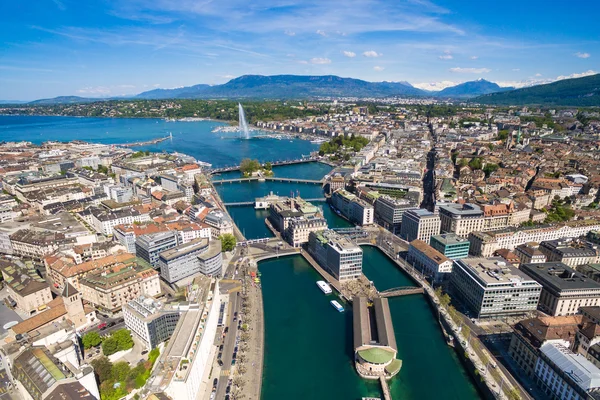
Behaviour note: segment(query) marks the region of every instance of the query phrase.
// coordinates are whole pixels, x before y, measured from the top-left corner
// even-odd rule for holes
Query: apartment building
[[[408,210],[404,213],[400,232],[400,236],[409,242],[416,240],[420,240],[428,244],[430,243],[430,239],[431,237],[440,233],[441,223],[439,215],[437,213],[433,213],[425,209],[415,209],[411,210]]]
[[[315,216],[302,216],[292,218],[289,220],[287,228],[283,235],[290,245],[294,247],[300,247],[309,241],[309,234],[312,232],[322,231],[328,229],[327,221],[323,218]]]
[[[569,266],[574,268],[581,265],[597,263],[600,259],[600,253],[598,249],[598,245],[584,240],[569,238],[562,238],[557,240],[545,241],[540,244],[539,249],[547,258],[548,262],[561,262]]]
[[[417,239],[410,242],[408,253],[407,260],[411,264],[425,275],[431,278],[434,283],[439,283],[449,278],[450,274],[452,271],[453,261],[445,256],[422,240]]]
[[[534,242],[529,242],[515,247],[514,252],[520,260],[520,264],[539,263],[543,263],[547,261],[546,255],[540,251],[538,243]]]
[[[8,300],[11,304],[27,314],[31,315],[46,308],[46,304],[52,300],[52,294],[49,286],[43,278],[41,278],[32,264],[27,265],[19,260],[0,260],[0,268],[7,292],[8,296]]]

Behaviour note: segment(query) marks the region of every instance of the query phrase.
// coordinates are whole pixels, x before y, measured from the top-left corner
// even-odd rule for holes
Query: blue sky
[[[421,88],[438,88],[482,77],[506,85],[522,85],[599,72],[600,40],[597,24],[600,2],[577,0],[565,1],[517,0],[254,0],[103,0],[39,0],[29,1],[0,1],[0,100],[26,100],[63,95],[101,97],[133,94],[158,87],[167,88],[203,83],[218,84],[243,74],[332,74],[374,81],[407,81]]]

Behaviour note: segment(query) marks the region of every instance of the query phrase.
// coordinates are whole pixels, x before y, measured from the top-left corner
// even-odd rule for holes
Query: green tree
[[[244,176],[248,176],[252,174],[252,173],[260,170],[260,163],[256,160],[252,160],[248,158],[241,160],[240,166],[240,170],[243,174]]]
[[[108,356],[113,354],[119,351],[119,345],[117,341],[117,340],[112,337],[109,337],[102,342],[102,348],[104,355]]]
[[[98,377],[100,382],[103,382],[112,379],[112,364],[108,358],[102,355],[101,357],[94,359],[91,363],[95,373]]]
[[[491,164],[486,164],[484,168],[483,169],[484,172],[486,177],[488,177],[494,172],[499,169],[499,166],[497,164],[489,163]]]
[[[272,163],[270,162],[266,162],[264,166],[265,170],[270,171],[272,170]]]
[[[474,170],[478,170],[482,168],[482,159],[478,157],[477,158],[473,158],[468,164],[470,168]]]
[[[126,379],[131,369],[128,363],[129,362],[121,361],[123,362],[118,362],[114,364],[113,364],[111,373],[114,380],[120,382],[124,382]]]
[[[218,238],[221,242],[222,247],[222,251],[232,251],[236,246],[237,241],[234,235],[227,233],[222,235],[221,234]]]
[[[158,348],[153,348],[149,353],[148,357],[148,361],[153,365],[158,358],[160,354],[160,352]]]
[[[95,346],[99,345],[102,341],[102,339],[99,334],[99,333],[95,331],[93,331],[86,333],[82,338],[82,342],[85,350]]]
[[[133,340],[131,336],[131,332],[127,329],[121,329],[116,331],[112,334],[112,338],[117,341],[118,349],[119,351],[124,350],[128,350],[134,346]]]

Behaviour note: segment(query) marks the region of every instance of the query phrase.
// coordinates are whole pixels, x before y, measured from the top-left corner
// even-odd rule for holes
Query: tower
[[[67,281],[65,287],[63,290],[62,295],[65,308],[66,309],[68,318],[73,322],[76,328],[79,328],[87,324],[87,320],[84,309],[83,304],[80,293]]]

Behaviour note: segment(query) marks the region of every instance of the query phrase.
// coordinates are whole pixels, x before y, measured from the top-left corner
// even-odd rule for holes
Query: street
[[[236,341],[238,324],[237,317],[234,322],[234,315],[239,315],[240,296],[238,291],[229,295],[229,302],[227,320],[224,328],[228,330],[223,341],[223,350],[219,352],[221,355],[222,365],[215,398],[220,400],[225,398],[226,391],[231,373],[233,353],[237,345]]]

